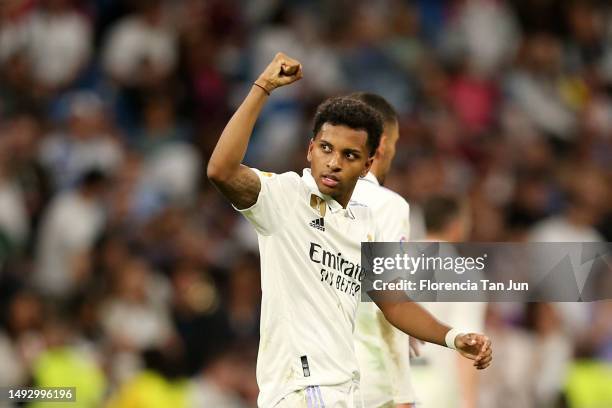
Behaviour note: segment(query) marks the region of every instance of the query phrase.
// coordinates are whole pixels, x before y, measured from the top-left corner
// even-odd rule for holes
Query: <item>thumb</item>
[[[280,73],[281,75],[290,76],[295,75],[297,72],[301,67],[301,66],[302,65],[294,63],[288,62],[282,64]]]

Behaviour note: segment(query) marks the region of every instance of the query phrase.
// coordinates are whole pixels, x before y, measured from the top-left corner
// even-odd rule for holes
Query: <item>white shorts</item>
[[[275,405],[275,408],[363,408],[358,383],[352,382],[350,384],[334,386],[310,386],[305,389],[294,392],[288,395]]]

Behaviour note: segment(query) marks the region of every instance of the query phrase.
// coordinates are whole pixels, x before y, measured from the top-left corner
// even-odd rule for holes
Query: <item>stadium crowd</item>
[[[0,4],[0,386],[75,384],[81,407],[123,407],[137,400],[144,406],[242,407],[253,406],[258,392],[255,380],[260,290],[256,237],[246,222],[216,193],[204,175],[205,163],[226,121],[272,55],[280,49],[303,63],[305,77],[295,87],[275,91],[257,124],[246,162],[269,171],[302,170],[314,108],[326,97],[356,91],[373,91],[387,98],[399,112],[401,134],[394,165],[385,185],[403,195],[411,205],[412,240],[425,237],[422,207],[430,197],[450,194],[468,199],[473,216],[472,241],[612,241],[612,7],[606,1],[448,0],[312,1],[238,0],[1,0]],[[482,376],[481,407],[587,407],[597,387],[606,390],[611,404],[612,301],[580,304],[489,304],[486,329],[495,344],[496,361]]]

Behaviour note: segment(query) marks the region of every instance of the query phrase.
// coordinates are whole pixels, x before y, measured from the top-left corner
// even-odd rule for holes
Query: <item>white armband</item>
[[[445,342],[447,347],[456,350],[455,341],[456,337],[465,333],[455,328],[452,328],[452,329],[448,331],[445,337]]]

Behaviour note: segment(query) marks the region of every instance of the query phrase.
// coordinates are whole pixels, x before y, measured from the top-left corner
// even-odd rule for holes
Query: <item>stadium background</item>
[[[120,408],[137,395],[145,395],[144,407],[168,407],[188,398],[202,406],[253,406],[257,395],[254,372],[257,342],[260,291],[256,241],[248,227],[204,178],[205,163],[225,122],[274,53],[280,49],[304,64],[304,80],[274,92],[258,123],[247,158],[249,165],[272,171],[299,170],[306,165],[304,157],[313,110],[325,97],[359,90],[380,93],[399,111],[402,134],[388,185],[411,203],[413,239],[424,235],[420,205],[431,196],[450,193],[469,199],[474,218],[471,241],[612,241],[612,7],[605,1],[502,0],[426,1],[227,1],[3,0],[0,7],[0,385],[77,385],[81,406],[99,406],[109,398]],[[568,306],[500,304],[489,306],[486,329],[495,344],[495,362],[482,376],[482,407],[612,407],[612,302]]]

